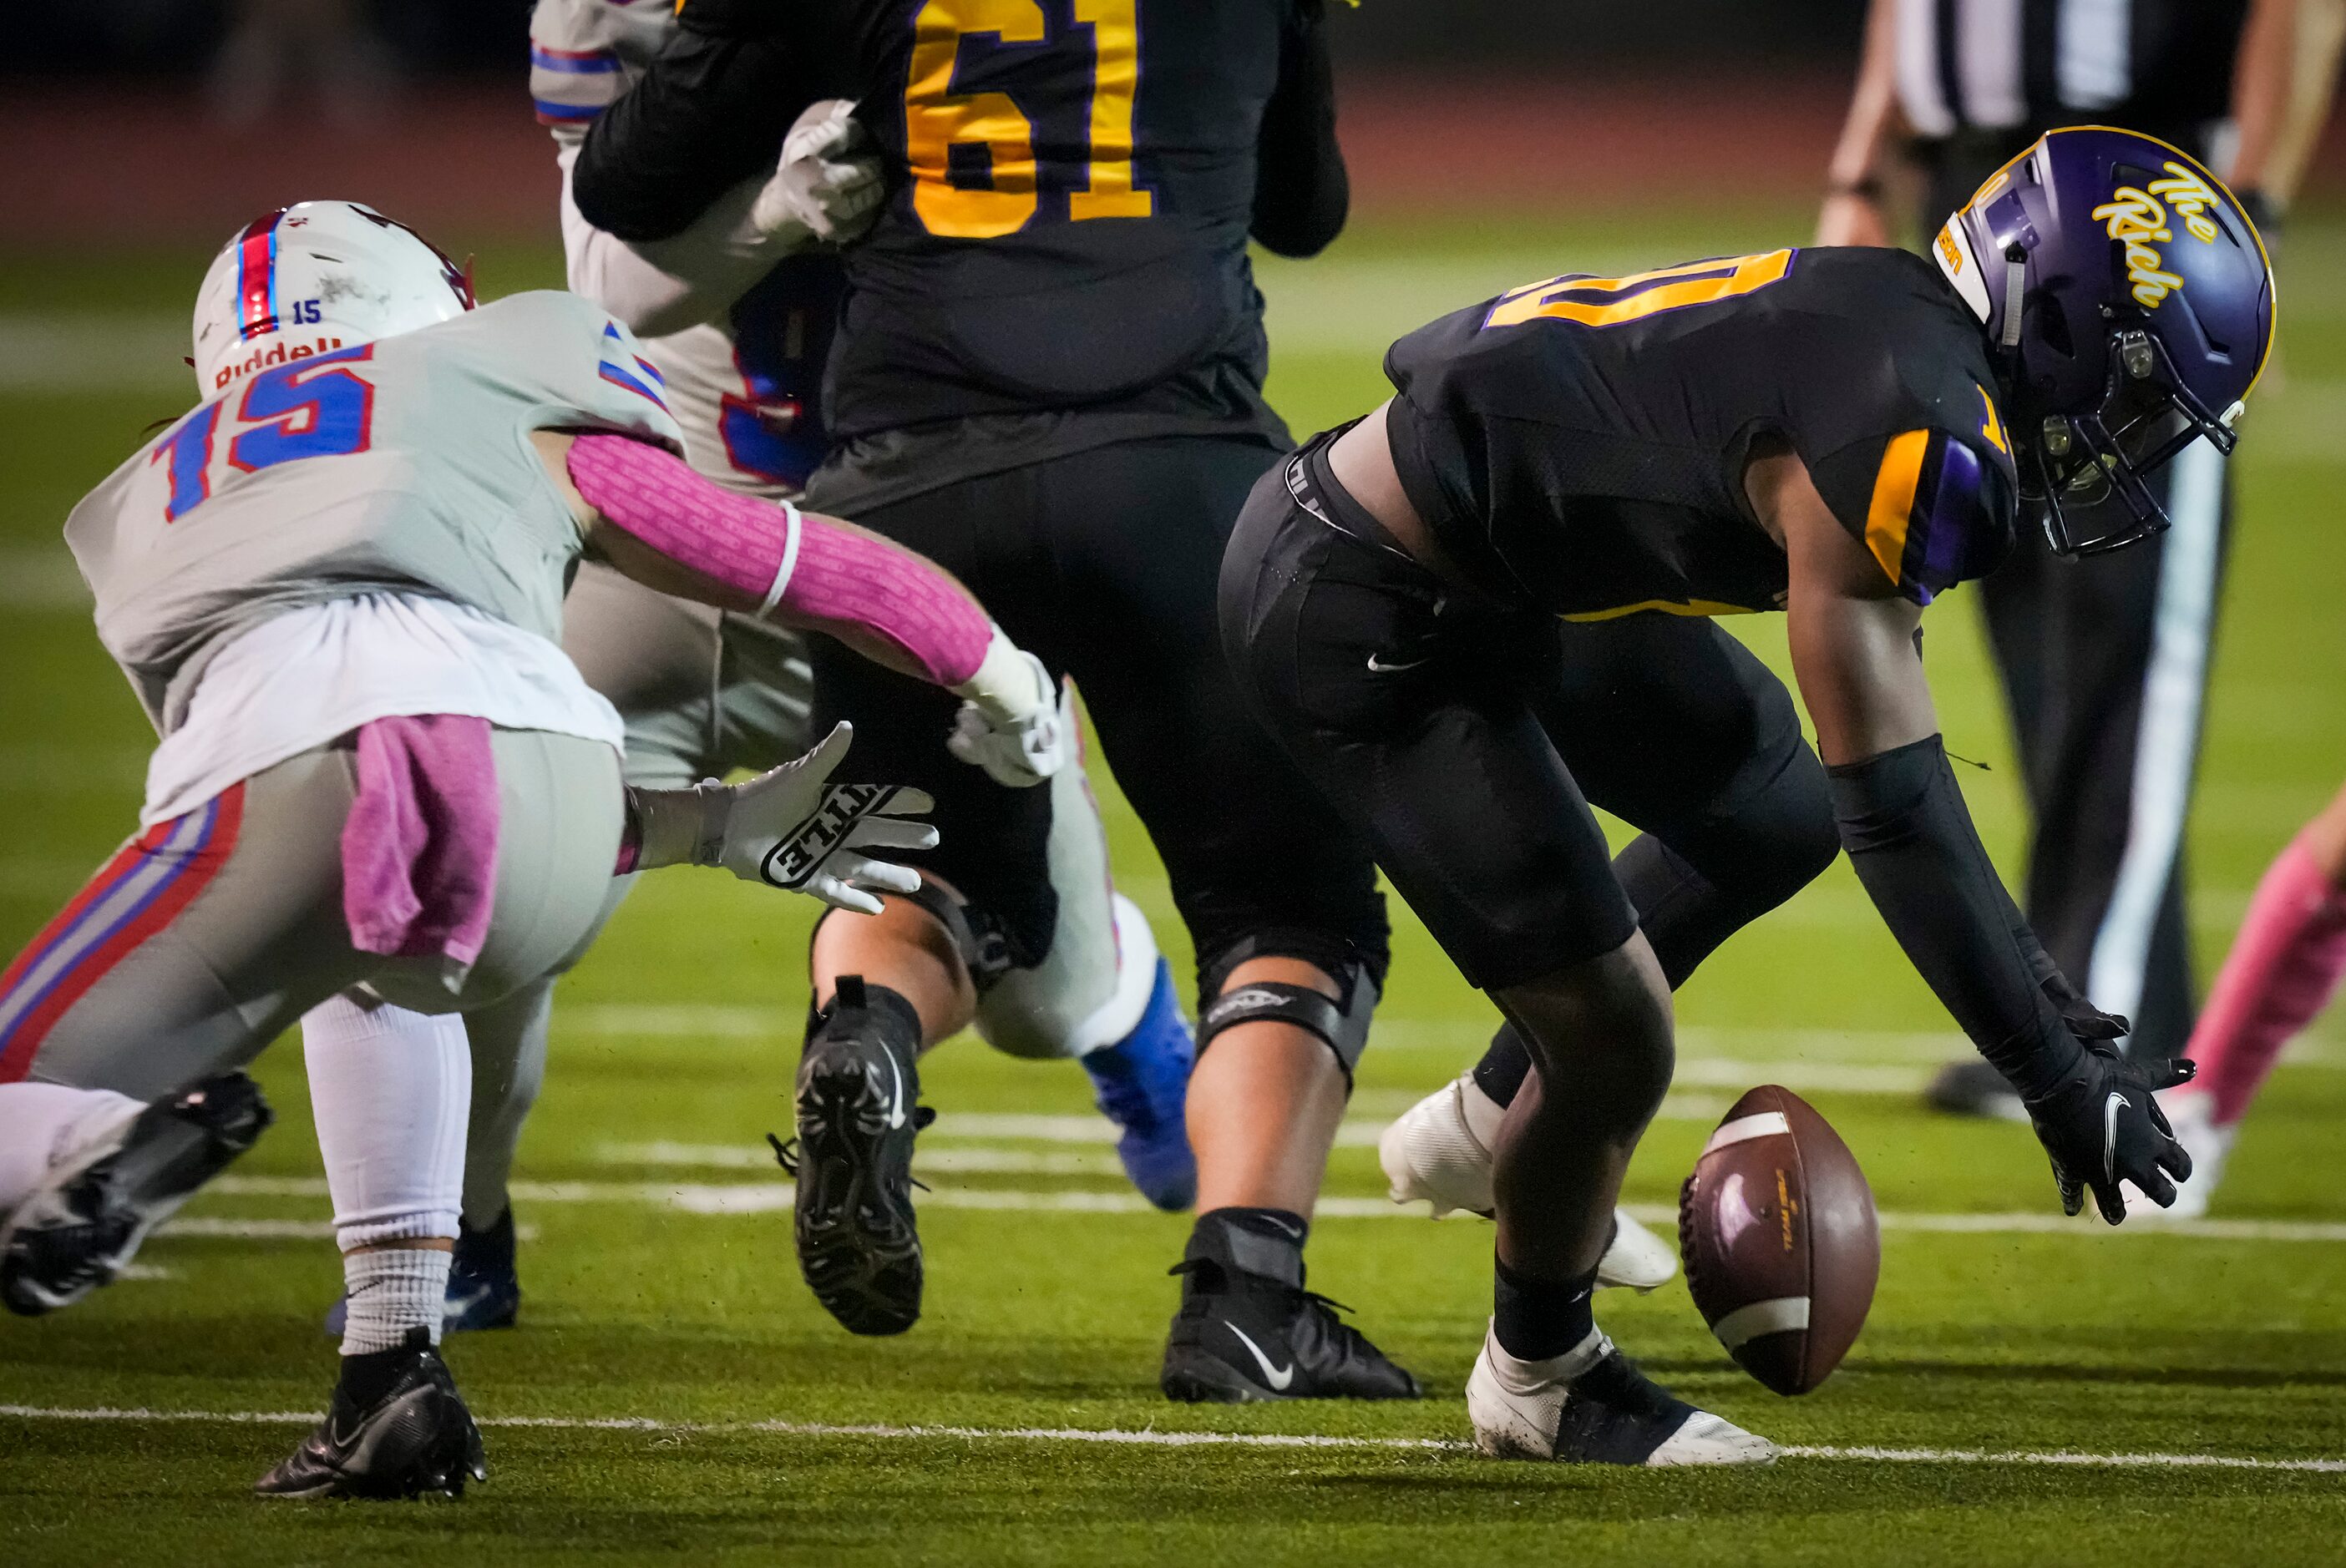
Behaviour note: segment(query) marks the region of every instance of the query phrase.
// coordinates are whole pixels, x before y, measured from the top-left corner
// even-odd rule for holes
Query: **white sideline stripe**
[[[1964,1036],[1953,1031],[1840,1030],[1687,1024],[1676,1030],[1681,1050],[1722,1054],[1680,1056],[1675,1076],[1678,1085],[1739,1089],[1771,1080],[1797,1091],[1907,1093],[1921,1088],[1936,1064],[1971,1049]],[[583,1003],[556,1006],[556,1033],[760,1041],[783,1039],[801,1025],[778,1009],[720,1003]],[[1375,1020],[1370,1048],[1377,1053],[1440,1051],[1454,1054],[1461,1064],[1480,1054],[1496,1021],[1393,1017]],[[2346,1066],[2346,1052],[2338,1042],[2316,1043],[2284,1057],[2292,1064]],[[1038,1126],[1092,1124],[1096,1117],[1078,1115],[984,1119],[1005,1125],[1014,1119],[1031,1120]],[[964,1122],[957,1128],[963,1135],[1053,1137],[1049,1132],[977,1134]],[[2206,893],[2200,896],[2236,899],[2232,925],[2250,895],[2248,891]],[[2301,818],[2329,797],[2316,790]],[[957,1118],[948,1112],[940,1126],[952,1126]],[[144,779],[141,755],[135,778]],[[1877,920],[1867,905],[1863,918]]]
[[[1751,1339],[1769,1334],[1809,1328],[1811,1299],[1806,1296],[1772,1298],[1753,1302],[1731,1312],[1712,1326],[1712,1332],[1722,1347],[1731,1352]]]
[[[2234,1219],[2134,1220],[2118,1228],[2048,1213],[1891,1213],[1877,1216],[1882,1228],[1953,1234],[2057,1234],[2086,1237],[2160,1237],[2217,1241],[2346,1242],[2346,1222]],[[617,1203],[639,1205],[714,1216],[775,1212],[791,1207],[795,1190],[791,1183],[680,1183],[576,1181],[516,1181],[511,1195],[527,1204]],[[920,1196],[923,1207],[984,1211],[1146,1214],[1157,1211],[1131,1191],[1070,1190],[1053,1192],[943,1186]],[[158,1230],[158,1236],[308,1239],[331,1234],[332,1227],[321,1221],[200,1217],[174,1218]],[[206,1192],[227,1196],[324,1197],[328,1193],[322,1177],[228,1176],[209,1183]],[[1322,1196],[1314,1212],[1319,1218],[1423,1218],[1425,1211],[1378,1196]],[[1669,1205],[1625,1205],[1633,1218],[1676,1231],[1677,1209]]]
[[[1780,1111],[1769,1111],[1740,1117],[1719,1126],[1706,1143],[1700,1154],[1705,1156],[1724,1147],[1766,1136],[1790,1135],[1788,1117]]]
[[[482,1427],[523,1430],[631,1432],[668,1435],[757,1435],[1026,1442],[1069,1442],[1119,1446],[1177,1448],[1217,1446],[1273,1450],[1315,1450],[1469,1453],[1473,1445],[1457,1440],[1071,1428],[1004,1428],[807,1422],[778,1420],[746,1421],[670,1421],[638,1417],[588,1418],[512,1416],[477,1418]],[[2346,1473],[2346,1459],[2270,1459],[2219,1454],[2002,1451],[1793,1444],[1779,1450],[1785,1458],[1836,1461],[2118,1468],[2210,1468],[2277,1472]],[[116,1407],[61,1408],[0,1403],[0,1419],[80,1422],[167,1422],[309,1426],[321,1420],[321,1412],[171,1410]]]

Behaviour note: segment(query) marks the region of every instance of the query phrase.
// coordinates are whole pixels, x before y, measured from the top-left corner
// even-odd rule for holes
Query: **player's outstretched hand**
[[[852,726],[842,721],[809,754],[729,789],[717,861],[741,879],[810,894],[839,908],[876,915],[881,910],[880,892],[913,893],[920,887],[919,874],[908,867],[868,857],[862,850],[926,849],[939,841],[935,828],[913,820],[933,809],[933,800],[921,790],[887,785],[829,782],[852,744]]]
[[[956,717],[955,728],[946,741],[950,752],[960,760],[984,769],[994,781],[1011,788],[1030,788],[1055,775],[1066,761],[1067,743],[1074,732],[1070,697],[1057,689],[1041,661],[1029,652],[1019,656],[1035,679],[1035,698],[1006,709],[975,700],[964,701]]]
[[[793,226],[822,242],[843,245],[862,237],[876,219],[885,189],[877,151],[865,129],[852,117],[855,104],[843,98],[817,101],[801,113],[785,139],[778,167],[752,207],[751,220],[760,231],[773,235]]]
[[[2096,1039],[2084,1039],[2079,1066],[2052,1092],[2025,1102],[2028,1114],[2049,1156],[2066,1214],[2075,1216],[2081,1211],[2085,1191],[2090,1189],[2102,1217],[2113,1227],[2123,1222],[2127,1212],[2119,1184],[2128,1182],[2164,1208],[2176,1200],[2172,1180],[2189,1177],[2192,1161],[2174,1138],[2154,1093],[2190,1081],[2196,1067],[2186,1059],[2145,1065],[2120,1056],[2114,1046]]]

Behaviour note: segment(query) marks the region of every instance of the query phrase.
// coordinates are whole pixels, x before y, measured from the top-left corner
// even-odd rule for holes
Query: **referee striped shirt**
[[[1917,135],[1933,139],[1974,131],[2030,130],[2095,120],[2147,130],[2183,131],[2223,119],[2228,110],[2232,65],[2249,0],[1897,0],[1897,76],[1900,105]]]

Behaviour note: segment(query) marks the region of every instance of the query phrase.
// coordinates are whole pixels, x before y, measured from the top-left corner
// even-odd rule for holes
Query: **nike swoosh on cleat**
[[[2106,1101],[2105,1111],[2105,1163],[2106,1181],[2114,1182],[2116,1178],[2115,1165],[2115,1146],[2118,1115],[2130,1103],[2123,1093],[2112,1091]]]
[[[1275,1368],[1270,1360],[1252,1339],[1235,1324],[1225,1321],[1223,1325],[1239,1339],[1253,1356],[1260,1367],[1266,1381],[1274,1391],[1284,1391],[1293,1381],[1294,1368],[1291,1363],[1286,1368]]]
[[[1368,669],[1374,673],[1396,673],[1414,668],[1430,662],[1431,656],[1402,663],[1383,662],[1379,655],[1372,654],[1367,657],[1366,665]]]
[[[903,1082],[900,1069],[895,1061],[892,1052],[888,1052],[888,1060],[892,1074],[892,1085],[891,1108],[887,1124],[891,1130],[900,1128],[905,1124]]]

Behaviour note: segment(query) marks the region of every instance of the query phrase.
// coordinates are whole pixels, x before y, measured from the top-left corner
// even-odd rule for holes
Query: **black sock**
[[[831,1005],[817,1011],[811,1003],[806,1037],[810,1043],[836,1026],[842,1030],[852,1030],[867,1023],[875,1027],[876,1035],[907,1064],[918,1058],[923,1025],[917,1012],[910,999],[886,985],[868,983],[861,975],[848,974],[836,977]]]
[[[1509,1106],[1533,1066],[1531,1054],[1510,1024],[1503,1024],[1494,1035],[1489,1047],[1472,1071],[1475,1084],[1494,1103],[1503,1107]]]
[[[1518,1272],[1494,1258],[1494,1332],[1501,1347],[1520,1360],[1545,1360],[1570,1351],[1586,1339],[1593,1329],[1592,1298],[1596,1270],[1570,1281],[1539,1278]]]
[[[1223,1269],[1300,1288],[1304,1280],[1303,1248],[1311,1227],[1307,1218],[1282,1209],[1254,1207],[1224,1207],[1198,1216],[1185,1252],[1185,1261],[1207,1261]]]
[[[431,1346],[429,1329],[420,1327],[410,1329],[402,1345],[380,1351],[341,1357],[340,1390],[361,1411],[372,1407],[388,1394],[396,1381]]]

